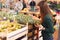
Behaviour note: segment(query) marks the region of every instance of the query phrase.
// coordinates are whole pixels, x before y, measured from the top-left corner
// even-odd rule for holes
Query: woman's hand
[[[45,29],[42,25],[36,24],[35,23],[35,27],[39,27],[39,30],[45,30]]]
[[[39,24],[35,24],[34,23],[35,27],[40,27],[40,25]]]

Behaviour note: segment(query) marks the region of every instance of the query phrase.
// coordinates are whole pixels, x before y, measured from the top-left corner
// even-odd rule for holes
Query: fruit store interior
[[[35,26],[39,24],[41,26],[43,25],[41,23],[42,21],[41,21],[41,13],[40,13],[40,9],[39,7],[38,4],[40,1],[42,1],[42,0],[0,0],[0,40],[43,40],[42,31],[41,28],[37,26]],[[59,18],[60,17],[60,0],[44,0],[47,1],[47,3],[50,8],[50,10],[52,12],[52,15],[53,15],[53,21],[55,23],[53,27],[55,31],[54,31],[54,33],[53,33],[53,40],[60,40],[60,31],[59,30],[60,30],[60,18]],[[35,2],[35,4],[31,3],[31,1],[34,1]],[[33,5],[33,6],[32,6]],[[34,7],[33,7],[34,6]]]

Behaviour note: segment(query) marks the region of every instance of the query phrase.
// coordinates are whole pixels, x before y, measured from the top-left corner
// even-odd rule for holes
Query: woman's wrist
[[[45,30],[45,28],[41,29],[44,30]]]

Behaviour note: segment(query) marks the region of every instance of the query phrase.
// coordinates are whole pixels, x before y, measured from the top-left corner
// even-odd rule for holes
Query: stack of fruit
[[[21,25],[16,22],[10,22],[10,20],[5,20],[7,21],[1,21],[0,24],[0,32],[8,32],[9,33],[18,29],[21,29],[23,27]]]
[[[40,21],[38,20],[34,20],[32,17],[32,16],[21,14],[21,13],[16,15],[9,13],[4,12],[0,12],[0,17],[2,18],[1,20],[3,21],[0,21],[0,32],[4,32],[4,31],[8,30],[8,32],[14,31],[21,28],[22,26],[19,24],[27,24],[25,23],[34,24],[38,24],[36,23],[40,24]],[[7,20],[2,20],[5,19]],[[10,21],[13,20],[12,22]]]
[[[20,14],[16,16],[16,20],[20,23],[26,24],[27,23],[32,24],[36,24],[36,23],[40,24],[40,20],[34,20],[32,17],[32,16],[21,14]]]

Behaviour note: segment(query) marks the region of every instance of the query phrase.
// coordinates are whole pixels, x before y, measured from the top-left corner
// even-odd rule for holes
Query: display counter
[[[26,38],[24,39],[28,40],[27,39],[28,27],[26,25],[26,27],[19,29],[10,33],[0,33],[0,39],[3,40],[15,40],[25,35]]]

